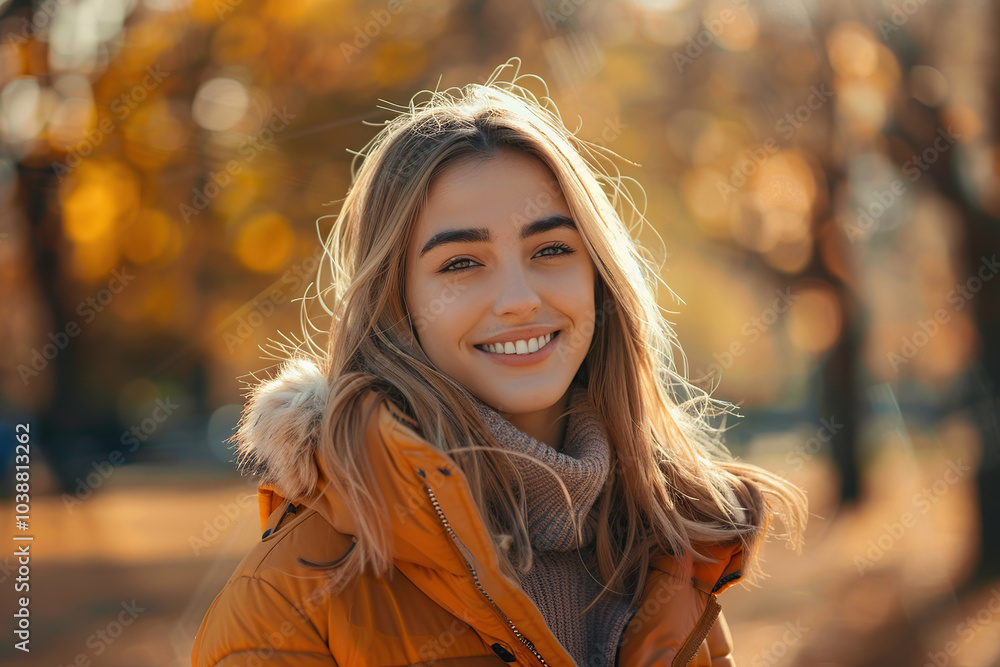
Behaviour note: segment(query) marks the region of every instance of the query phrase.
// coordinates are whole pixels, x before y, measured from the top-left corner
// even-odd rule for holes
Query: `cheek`
[[[435,321],[437,317],[431,310],[431,300],[424,285],[417,285],[407,289],[407,309],[416,334],[425,345],[428,339],[433,336],[436,330]]]
[[[437,285],[432,287],[414,290],[408,300],[408,308],[414,325],[426,351],[437,348],[453,347],[455,343],[468,328],[464,324],[464,320],[468,318],[469,304],[463,304],[462,292],[453,285]]]
[[[568,271],[561,276],[558,281],[550,284],[550,294],[553,302],[566,314],[573,318],[578,326],[594,322],[595,316],[595,300],[594,277],[593,269],[588,263],[575,266],[573,271]]]

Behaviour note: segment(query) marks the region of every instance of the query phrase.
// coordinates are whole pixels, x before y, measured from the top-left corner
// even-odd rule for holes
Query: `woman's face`
[[[595,323],[595,269],[552,172],[537,158],[506,148],[497,159],[460,161],[445,169],[430,186],[429,196],[406,250],[405,301],[421,346],[436,367],[472,391],[477,397],[503,413],[526,416],[554,406],[566,393],[590,347]]]

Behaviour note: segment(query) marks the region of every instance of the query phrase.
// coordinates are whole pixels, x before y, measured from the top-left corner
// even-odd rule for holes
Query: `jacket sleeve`
[[[732,636],[724,614],[720,611],[716,621],[705,640],[709,651],[712,667],[735,667],[736,663],[733,656],[733,645]]]
[[[212,603],[198,630],[192,652],[192,667],[262,667],[266,665],[278,667],[337,667],[326,642],[312,622],[293,604],[268,582],[255,577],[241,576],[230,581]]]

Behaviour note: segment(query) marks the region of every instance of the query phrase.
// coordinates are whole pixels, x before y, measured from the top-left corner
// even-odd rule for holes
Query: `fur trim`
[[[238,466],[244,474],[260,475],[261,484],[269,486],[290,501],[306,498],[314,492],[318,479],[318,472],[314,460],[322,418],[325,413],[330,391],[326,377],[314,360],[298,357],[283,363],[276,378],[253,387],[234,439],[237,444]]]

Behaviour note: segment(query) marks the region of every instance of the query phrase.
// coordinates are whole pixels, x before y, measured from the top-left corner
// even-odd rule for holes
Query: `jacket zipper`
[[[685,667],[693,660],[698,650],[707,637],[721,610],[721,606],[713,593],[709,598],[705,609],[698,622],[678,652],[672,663],[672,667]]]
[[[522,635],[510,618],[504,613],[485,590],[479,581],[477,572],[464,556],[460,553],[480,593],[487,599],[494,609],[509,626],[517,639],[528,648],[543,666],[548,666],[548,664],[535,648],[531,641]],[[457,547],[457,538],[439,505],[434,493],[429,486],[424,486],[425,490],[437,514],[440,521]]]

